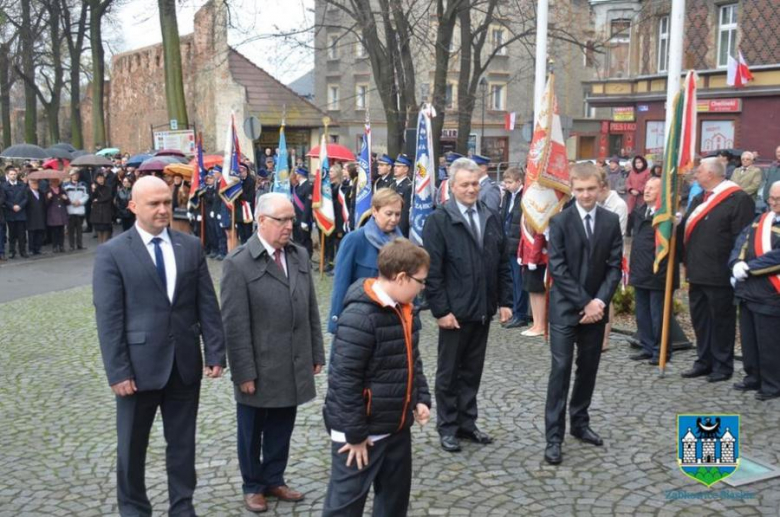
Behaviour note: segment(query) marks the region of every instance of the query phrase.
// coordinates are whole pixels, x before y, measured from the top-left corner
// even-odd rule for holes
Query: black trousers
[[[71,251],[77,247],[83,248],[83,224],[84,216],[78,215],[69,215],[67,228],[69,247]]]
[[[34,254],[40,254],[43,244],[46,232],[45,228],[40,230],[28,230],[29,251]]]
[[[288,462],[290,443],[298,407],[268,408],[258,408],[238,403],[237,408],[237,443],[239,464],[243,481],[243,494],[263,494],[267,489],[285,485],[284,474]]]
[[[51,238],[51,243],[54,249],[60,248],[64,248],[64,226],[49,226]]]
[[[635,311],[640,343],[644,352],[650,354],[654,359],[658,359],[660,355],[660,347],[662,336],[662,332],[664,297],[664,291],[651,290],[636,287],[635,290]],[[667,347],[667,356],[671,356],[671,343]]]
[[[17,242],[18,244],[18,252],[26,254],[27,248],[26,221],[7,221],[8,231],[9,253],[15,253]]]
[[[780,347],[777,342],[780,335],[780,316],[772,316],[763,314],[750,310],[745,303],[740,303],[740,329],[744,370],[746,375],[745,380],[746,384],[754,384],[759,386],[759,391],[768,395],[780,395]]]
[[[372,484],[374,488],[373,517],[402,517],[407,515],[410,496],[412,467],[411,440],[410,430],[406,429],[376,442],[373,446],[368,448],[368,465],[359,471],[354,461],[351,467],[346,466],[347,454],[339,454],[338,450],[345,444],[335,442],[331,444],[332,469],[323,509],[323,517],[362,517],[366,500]]]
[[[200,381],[189,385],[184,384],[175,362],[170,378],[164,389],[140,392],[126,397],[117,397],[117,425],[118,445],[117,478],[119,513],[123,516],[152,516],[152,507],[146,494],[145,477],[146,456],[150,432],[158,407],[161,411],[166,445],[166,468],[168,480],[169,515],[193,516],[195,512],[192,503],[193,494],[196,486],[195,451],[196,424],[200,389]]]
[[[475,430],[478,415],[477,400],[483,369],[490,322],[460,322],[460,329],[439,329],[438,356],[435,391],[437,411],[437,429],[440,435],[445,436],[455,435],[458,430],[470,432]]]
[[[565,435],[566,405],[568,397],[572,366],[574,361],[574,347],[577,346],[575,380],[569,405],[571,429],[578,430],[589,426],[589,418],[588,411],[595,386],[605,328],[604,322],[595,324],[570,326],[554,324],[550,324],[550,345],[552,360],[552,365],[549,379],[545,412],[546,439],[547,443],[562,443]]]
[[[334,233],[329,236],[325,236],[325,265],[334,263],[341,237],[336,236],[334,229]]]
[[[694,364],[694,368],[730,375],[733,373],[734,348],[736,333],[736,307],[733,302],[733,289],[729,287],[720,287],[706,286],[691,283],[689,290],[689,299],[692,323],[696,337],[697,359]]]
[[[241,244],[246,243],[248,239],[252,236],[253,230],[253,223],[242,223],[238,222],[237,225],[237,233]]]
[[[305,231],[300,228],[300,221],[296,221],[295,225],[293,229],[293,238],[296,243],[304,247],[308,252],[310,257],[312,256],[313,246],[311,235],[311,227],[309,230]],[[320,252],[324,252],[321,249]]]

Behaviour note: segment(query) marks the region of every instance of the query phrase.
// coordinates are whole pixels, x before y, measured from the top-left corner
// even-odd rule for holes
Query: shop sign
[[[741,112],[741,99],[735,98],[730,99],[715,99],[697,100],[697,111],[704,113],[736,113]]]
[[[611,133],[618,133],[631,132],[636,131],[636,123],[615,122],[611,122],[609,128]]]
[[[618,122],[632,122],[635,120],[634,107],[614,107],[613,110],[613,121]]]

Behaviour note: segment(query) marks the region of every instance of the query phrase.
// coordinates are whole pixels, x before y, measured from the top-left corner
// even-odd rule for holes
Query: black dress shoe
[[[478,444],[489,444],[493,442],[491,437],[485,433],[477,429],[471,432],[465,431],[460,431],[456,434],[457,438],[462,438]]]
[[[707,376],[707,381],[711,383],[720,382],[725,381],[731,379],[732,375],[731,374],[719,373],[711,373],[711,374]]]
[[[638,352],[640,353],[633,354],[629,356],[629,359],[633,361],[642,361],[652,359],[652,354],[651,354],[644,352]]]
[[[759,389],[759,384],[749,383],[744,380],[733,384],[733,388],[739,391],[755,391]]]
[[[561,443],[548,443],[545,450],[544,457],[546,462],[552,465],[556,465],[561,464],[562,460]]]
[[[460,443],[456,437],[451,435],[445,435],[440,437],[440,444],[442,449],[448,452],[457,452],[461,451]]]
[[[504,328],[508,329],[515,328],[521,328],[529,325],[529,321],[525,319],[519,318],[518,319],[514,319],[504,325]]]
[[[571,434],[576,438],[590,444],[597,446],[603,446],[603,440],[593,430],[586,426],[585,428],[577,430],[572,430]]]
[[[695,378],[709,375],[711,373],[709,370],[696,368],[695,367],[682,373],[681,376],[684,378]]]
[[[772,400],[773,399],[780,398],[780,393],[776,394],[767,394],[760,391],[755,394],[755,399],[759,400],[760,401]]]

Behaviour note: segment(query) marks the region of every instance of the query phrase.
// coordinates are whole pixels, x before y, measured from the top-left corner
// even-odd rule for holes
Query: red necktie
[[[703,202],[705,202],[710,198],[713,193],[712,191],[705,191],[703,198]]]
[[[286,272],[284,267],[283,266],[281,258],[281,253],[282,253],[281,249],[276,249],[274,252],[274,260],[277,265],[280,269],[285,275],[286,277]]]

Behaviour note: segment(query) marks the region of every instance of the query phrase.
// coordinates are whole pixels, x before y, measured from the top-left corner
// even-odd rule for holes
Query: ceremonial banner
[[[427,217],[434,211],[435,185],[432,174],[437,169],[433,153],[433,147],[431,125],[431,118],[437,116],[432,105],[424,104],[419,113],[417,128],[417,141],[414,170],[413,189],[410,218],[410,240],[419,245],[423,244],[422,233]]]
[[[685,80],[683,90],[677,94],[674,101],[672,113],[673,118],[671,123],[665,151],[664,167],[662,173],[662,186],[653,220],[653,224],[656,229],[656,243],[654,271],[658,271],[659,265],[669,252],[669,245],[674,227],[677,207],[674,206],[677,199],[679,176],[692,168],[695,155],[696,129],[696,73],[689,70]]]
[[[207,172],[204,163],[202,141],[202,134],[200,134],[197,139],[196,152],[197,163],[196,164],[196,169],[193,174],[189,196],[189,206],[196,209],[200,206],[200,198],[205,187],[205,179]]]
[[[570,192],[568,162],[557,101],[554,92],[554,75],[550,74],[541,103],[541,111],[536,114],[533,138],[528,156],[524,192],[521,203],[524,215],[529,226],[534,232],[541,233],[545,231],[551,217],[559,211],[568,198]]]
[[[275,166],[274,177],[273,192],[283,193],[289,198],[291,197],[290,176],[290,172],[288,169],[288,157],[286,141],[284,130],[284,125],[280,126],[279,147],[278,145],[279,150]]]
[[[365,128],[361,150],[358,159],[358,171],[355,206],[353,217],[354,221],[351,228],[355,229],[359,228],[362,224],[371,214],[371,208],[373,189],[372,190],[373,180],[371,174],[371,134],[370,125],[367,121]]]
[[[230,123],[227,128],[224,158],[222,169],[222,180],[220,186],[219,193],[225,204],[232,208],[233,202],[242,193],[242,184],[239,173],[239,158],[241,154],[238,138],[235,126],[234,115],[231,113]]]
[[[329,163],[327,153],[327,134],[324,132],[321,139],[319,165],[315,177],[313,187],[312,202],[313,214],[320,230],[325,235],[330,235],[333,231],[335,227],[335,214],[329,177]]]

